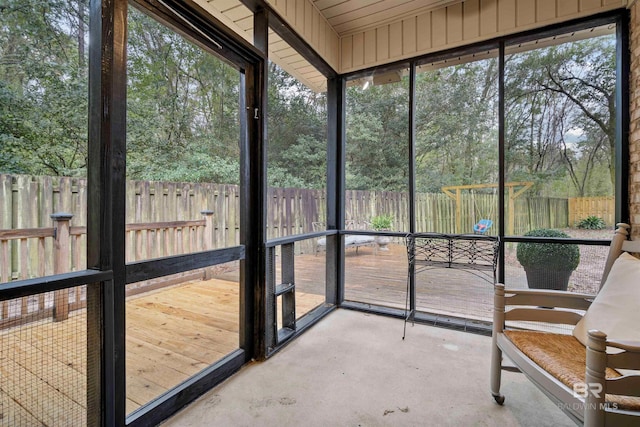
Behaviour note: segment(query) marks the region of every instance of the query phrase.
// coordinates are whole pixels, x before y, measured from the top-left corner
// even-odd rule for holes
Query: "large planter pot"
[[[383,251],[387,251],[390,249],[386,246],[390,243],[391,243],[392,237],[390,236],[376,236],[375,239],[376,244],[377,242],[378,248],[379,250]]]
[[[529,288],[537,289],[561,290],[566,291],[568,287],[568,283],[573,270],[565,271],[557,271],[546,269],[525,269],[528,284]]]

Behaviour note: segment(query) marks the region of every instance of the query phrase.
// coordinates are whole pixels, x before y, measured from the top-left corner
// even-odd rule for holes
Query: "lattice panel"
[[[86,405],[87,397],[86,368],[86,318],[85,309],[69,313],[67,320],[55,321],[52,317],[36,321],[24,316],[16,326],[0,330],[0,426],[86,426]],[[34,295],[38,300],[41,295]]]

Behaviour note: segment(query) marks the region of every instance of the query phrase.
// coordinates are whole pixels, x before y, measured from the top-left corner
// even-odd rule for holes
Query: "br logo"
[[[573,385],[573,396],[577,398],[586,398],[590,394],[596,398],[599,398],[601,393],[603,389],[602,385],[598,383],[590,383],[578,382]]]

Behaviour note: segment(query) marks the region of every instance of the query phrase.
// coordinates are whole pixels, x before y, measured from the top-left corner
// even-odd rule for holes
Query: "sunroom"
[[[133,0],[14,0],[0,6],[0,374],[0,425],[154,425],[202,406],[185,407],[240,372],[268,376],[268,361],[284,360],[270,378],[288,384],[292,361],[307,357],[293,348],[324,325],[311,358],[359,366],[368,355],[354,350],[395,336],[419,368],[468,344],[470,353],[450,360],[456,373],[473,375],[486,362],[484,405],[496,408],[489,389],[488,351],[491,340],[495,283],[514,289],[538,288],[596,295],[616,223],[629,223],[631,239],[640,235],[640,138],[637,99],[640,8],[631,0]],[[406,414],[425,417],[415,406],[342,408],[363,418],[331,416],[335,403],[314,407],[325,415],[317,424],[416,425]],[[384,393],[385,375],[366,372],[359,395]],[[270,419],[200,418],[202,424],[275,425]],[[513,374],[519,388],[513,407],[541,394],[519,374]],[[505,423],[490,410],[445,422]],[[317,399],[318,372],[290,381]],[[293,406],[296,400],[283,394],[278,400],[265,395],[257,404],[267,407]],[[459,389],[438,384],[443,401],[461,399]],[[549,423],[572,421],[550,402]],[[448,342],[423,354],[420,339]],[[376,349],[393,366],[395,348]],[[331,340],[349,336],[352,353]],[[523,411],[512,422],[536,426]],[[551,327],[536,321],[518,327],[547,330]],[[294,417],[281,425],[300,425],[306,420]],[[237,400],[236,411],[243,412],[248,402]],[[551,262],[535,254],[551,250]],[[433,371],[425,380],[444,381]],[[553,331],[571,334],[569,325]]]

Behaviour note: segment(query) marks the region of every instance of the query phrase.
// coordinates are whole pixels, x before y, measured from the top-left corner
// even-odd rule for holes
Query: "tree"
[[[268,92],[268,139],[267,144],[268,166],[268,181],[270,186],[314,188],[326,188],[327,115],[326,110],[326,94],[314,92],[279,67],[272,61],[269,65]]]
[[[418,191],[428,191],[439,192],[442,186],[497,182],[497,95],[497,59],[490,59],[456,65],[423,72],[417,75],[416,92],[416,153],[417,183]]]
[[[559,180],[566,174],[577,195],[593,194],[591,180],[594,171],[604,165],[608,166],[611,185],[605,188],[613,188],[615,180],[614,162],[615,154],[615,38],[611,36],[602,36],[590,39],[566,43],[513,55],[507,60],[507,135],[510,174],[539,181],[541,185],[552,177]]]
[[[196,181],[239,183],[239,147],[240,135],[238,106],[239,102],[239,75],[238,71],[143,14],[132,9],[129,15],[128,73],[129,77],[128,100],[127,146],[128,176],[133,179]]]
[[[357,189],[403,191],[408,191],[408,159],[409,149],[408,126],[408,79],[405,75],[400,82],[373,86],[365,89],[355,86],[349,88],[347,93],[346,140],[346,155],[347,189]]]
[[[86,18],[86,5],[84,0],[68,0],[26,1],[6,0],[0,7],[0,79],[1,83],[0,108],[2,115],[0,126],[0,142],[2,150],[2,170],[39,174],[80,175],[85,174],[87,149],[87,88],[84,43],[87,25]]]

